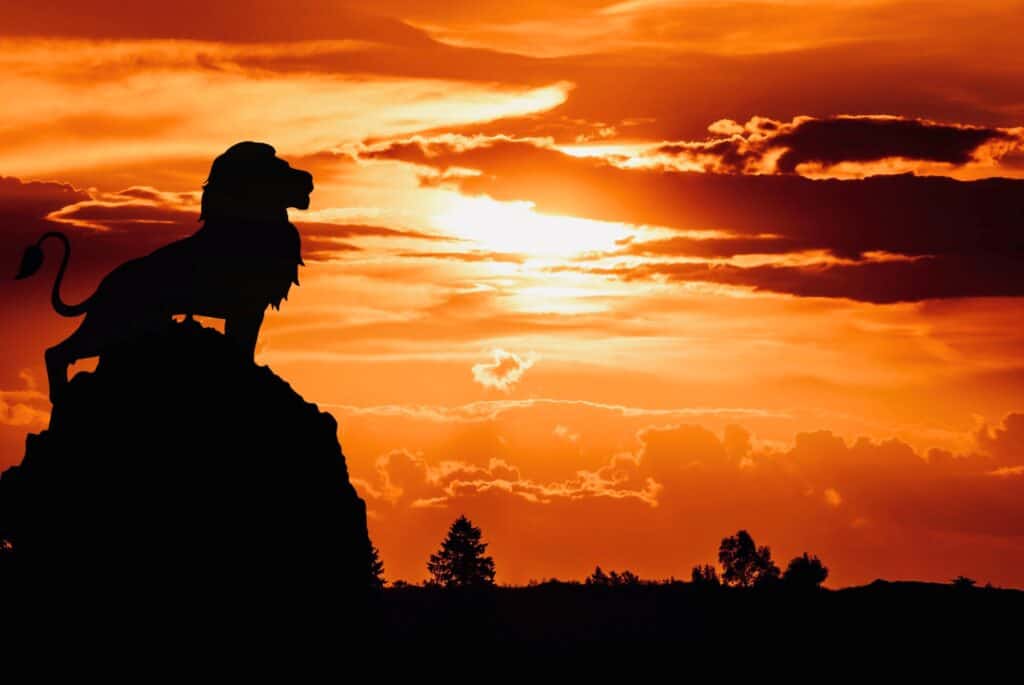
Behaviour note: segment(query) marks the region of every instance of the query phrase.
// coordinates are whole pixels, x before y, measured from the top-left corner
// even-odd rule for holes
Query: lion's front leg
[[[235,341],[247,359],[253,360],[259,332],[264,318],[264,310],[256,312],[237,313],[225,319],[225,335]]]
[[[45,360],[49,386],[49,398],[52,404],[56,405],[59,399],[67,385],[67,369],[69,364],[64,356],[61,346],[57,345],[46,350],[45,355]]]

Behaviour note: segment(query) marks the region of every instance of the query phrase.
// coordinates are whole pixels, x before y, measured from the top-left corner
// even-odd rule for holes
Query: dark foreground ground
[[[738,644],[785,643],[792,646],[835,643],[842,640],[892,645],[902,642],[996,644],[1021,638],[1024,621],[1024,591],[989,588],[960,588],[942,584],[877,581],[869,585],[838,590],[794,591],[783,588],[750,590],[695,586],[689,583],[643,584],[621,587],[596,587],[570,583],[547,583],[530,587],[498,588],[490,592],[461,594],[437,589],[415,587],[387,588],[380,599],[381,635],[394,640],[424,642],[474,640],[508,641],[554,647],[595,642],[666,641],[699,645],[734,641]]]
[[[879,675],[877,663],[945,670],[953,662],[968,665],[1017,663],[1023,647],[1024,591],[957,587],[939,584],[881,581],[855,588],[801,592],[780,588],[745,591],[680,583],[609,587],[556,583],[466,593],[419,587],[389,588],[367,601],[313,600],[300,590],[287,601],[280,588],[223,594],[221,585],[176,593],[173,581],[163,588],[136,584],[128,594],[121,584],[101,592],[61,593],[61,583],[41,587],[36,580],[0,576],[0,644],[82,650],[102,660],[133,654],[151,664],[192,663],[210,658],[248,663],[298,652],[346,665],[351,658],[380,667],[423,666],[467,670],[460,660],[479,659],[504,673],[510,669],[533,669],[535,663],[554,663],[566,668],[603,672],[613,663],[648,668],[706,660],[725,671],[805,668],[812,657],[844,672],[857,669]]]

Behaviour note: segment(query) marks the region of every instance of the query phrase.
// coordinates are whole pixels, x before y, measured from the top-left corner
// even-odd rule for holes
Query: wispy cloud
[[[402,417],[433,422],[470,422],[491,421],[507,412],[544,407],[580,407],[607,411],[626,417],[736,417],[785,418],[787,413],[757,408],[723,407],[647,408],[582,400],[547,398],[525,399],[493,400],[481,401],[452,406],[434,405],[387,405],[361,406],[331,403],[321,403],[319,405],[354,415]]]
[[[526,371],[534,365],[535,361],[533,357],[522,357],[514,353],[500,349],[496,349],[492,351],[493,361],[479,363],[472,366],[472,371],[474,379],[483,386],[507,392],[521,380]]]

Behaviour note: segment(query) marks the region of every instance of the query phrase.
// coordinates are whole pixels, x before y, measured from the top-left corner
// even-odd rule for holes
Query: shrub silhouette
[[[975,587],[977,580],[961,575],[953,579],[952,584],[955,588],[968,589]]]
[[[766,546],[757,547],[747,530],[739,530],[736,535],[722,539],[718,557],[723,569],[722,579],[726,584],[745,588],[770,584],[779,579],[780,571],[771,558],[770,548]]]
[[[458,517],[452,525],[438,553],[431,555],[428,565],[428,570],[432,577],[432,583],[447,588],[478,587],[494,586],[495,565],[492,557],[485,555],[488,544],[481,542],[482,532],[463,515]]]
[[[828,570],[817,556],[808,555],[805,551],[801,556],[793,558],[789,563],[782,579],[788,586],[797,589],[818,589],[828,577]]]
[[[706,587],[719,587],[721,583],[716,570],[714,566],[706,564],[694,566],[691,572],[691,581],[695,586]]]

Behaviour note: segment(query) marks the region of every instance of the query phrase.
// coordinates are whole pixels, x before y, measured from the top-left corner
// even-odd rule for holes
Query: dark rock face
[[[10,582],[39,590],[39,597],[91,598],[96,603],[161,610],[270,616],[285,611],[352,609],[368,595],[370,551],[365,506],[350,483],[333,417],[307,402],[267,368],[244,361],[231,342],[217,332],[191,324],[174,324],[165,332],[104,355],[95,373],[78,373],[54,408],[48,431],[28,436],[25,459],[0,477],[0,535],[14,546],[4,564],[16,579]]]

